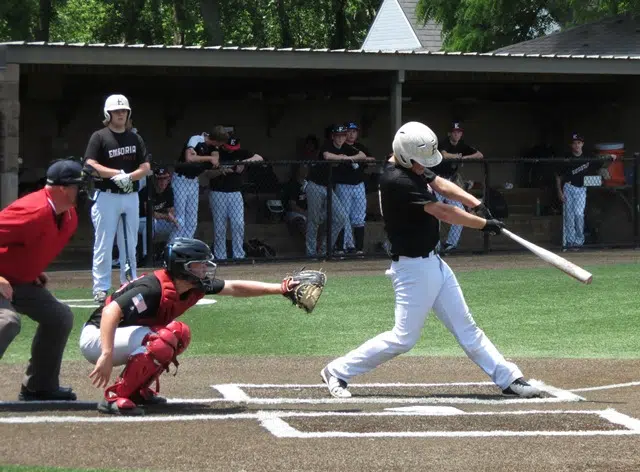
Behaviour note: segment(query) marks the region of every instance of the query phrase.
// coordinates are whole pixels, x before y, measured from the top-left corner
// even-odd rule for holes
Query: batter
[[[506,395],[525,397],[540,396],[540,391],[526,382],[519,368],[506,360],[475,322],[466,304],[459,283],[447,263],[436,254],[435,249],[439,239],[439,220],[452,224],[458,224],[497,235],[505,225],[494,218],[481,202],[448,180],[438,177],[426,168],[435,166],[442,161],[436,136],[430,128],[420,122],[408,122],[399,129],[393,141],[393,154],[386,165],[379,184],[380,203],[386,232],[391,245],[392,264],[385,274],[392,280],[395,293],[395,324],[392,330],[382,333],[354,350],[328,364],[320,373],[331,395],[337,398],[349,398],[348,382],[354,377],[371,371],[381,364],[409,351],[418,341],[429,312],[432,308],[438,318],[454,336],[469,358],[475,362]],[[485,217],[480,217],[438,200],[434,191],[462,203]]]
[[[139,224],[139,180],[146,176],[150,170],[149,158],[143,139],[130,129],[131,110],[128,99],[122,95],[111,95],[106,100],[104,106],[104,128],[93,133],[86,148],[85,161],[98,171],[102,180],[95,183],[96,193],[93,197],[94,203],[91,209],[91,217],[95,232],[92,271],[94,301],[103,304],[111,287],[112,251],[114,238],[117,233],[117,243],[119,251],[120,283],[126,283],[125,267],[126,255],[123,231],[127,231],[129,258],[133,278],[136,278],[136,249]],[[126,229],[123,225],[121,215],[126,213]]]

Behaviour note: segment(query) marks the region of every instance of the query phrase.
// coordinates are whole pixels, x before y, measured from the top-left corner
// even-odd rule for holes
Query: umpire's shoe
[[[347,387],[347,382],[334,376],[329,372],[328,367],[325,367],[321,372],[321,377],[324,383],[326,384],[331,395],[336,398],[349,398],[352,396]]]
[[[77,400],[77,397],[70,387],[59,387],[58,389],[50,391],[32,391],[23,386],[22,386],[18,397],[19,401],[73,401]]]
[[[523,398],[530,398],[539,397],[543,394],[540,390],[533,386],[528,383],[521,377],[512,382],[511,385],[502,391],[503,394],[509,396],[515,396]]]

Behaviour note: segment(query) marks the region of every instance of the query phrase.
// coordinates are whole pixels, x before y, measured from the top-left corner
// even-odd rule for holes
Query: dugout
[[[511,161],[491,164],[490,185],[516,184],[510,199],[523,231],[540,242],[551,241],[550,234],[557,230],[550,221],[532,222],[539,193],[521,185],[522,167],[516,161],[542,140],[564,152],[569,134],[578,129],[590,143],[624,141],[627,154],[640,149],[640,139],[634,129],[640,98],[637,56],[557,56],[379,51],[375,52],[141,45],[0,43],[0,203],[3,207],[17,197],[19,179],[24,184],[37,183],[51,158],[82,155],[90,133],[101,126],[103,99],[112,92],[129,96],[133,109],[133,121],[158,163],[173,163],[186,137],[219,124],[233,126],[245,145],[270,161],[295,159],[298,141],[311,132],[319,137],[328,123],[353,119],[362,125],[362,139],[380,159],[387,153],[393,132],[402,122],[415,119],[426,122],[443,137],[452,119],[464,120],[467,141],[480,149],[489,160]],[[466,163],[464,179],[479,181],[486,175],[481,163]],[[482,242],[468,241],[474,247]],[[629,191],[624,197],[631,202]]]

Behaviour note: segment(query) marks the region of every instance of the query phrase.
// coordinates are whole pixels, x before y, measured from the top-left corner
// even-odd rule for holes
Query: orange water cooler
[[[624,162],[617,160],[610,163],[603,168],[604,173],[603,178],[603,182],[604,186],[625,186]],[[624,157],[624,143],[601,143],[595,145],[596,153],[597,156],[605,158],[614,155],[619,159]]]

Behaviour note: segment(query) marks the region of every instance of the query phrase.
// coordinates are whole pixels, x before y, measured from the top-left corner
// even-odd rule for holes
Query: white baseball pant
[[[137,326],[120,327],[116,329],[113,350],[113,366],[125,365],[130,355],[139,352],[144,352],[146,348],[142,344],[144,337],[152,331],[148,326]],[[101,354],[100,329],[92,324],[85,324],[81,332],[79,343],[80,350],[83,356],[92,364],[96,363]]]
[[[395,324],[392,330],[380,334],[344,356],[332,361],[328,366],[329,372],[336,377],[348,382],[352,377],[369,372],[381,364],[401,354],[408,352],[420,338],[422,329],[432,307],[438,318],[454,336],[468,357],[474,362],[502,389],[507,388],[513,381],[522,376],[520,369],[514,364],[506,360],[475,322],[469,310],[456,277],[446,262],[436,255],[432,255],[426,258],[414,258],[400,257],[398,261],[394,261],[386,273],[392,280],[396,298],[395,311]]]
[[[126,283],[125,267],[126,255],[123,229],[127,232],[129,259],[133,278],[137,278],[136,252],[139,223],[139,196],[137,192],[126,194],[120,194],[98,191],[95,201],[91,209],[91,217],[95,232],[93,254],[92,274],[93,278],[93,292],[102,291],[107,292],[111,287],[112,253],[114,239],[117,235],[117,243],[119,251],[120,273],[120,284]],[[121,216],[125,212],[127,228],[123,228]]]

